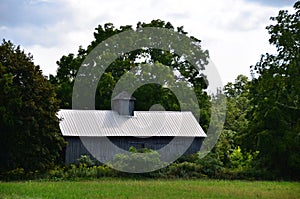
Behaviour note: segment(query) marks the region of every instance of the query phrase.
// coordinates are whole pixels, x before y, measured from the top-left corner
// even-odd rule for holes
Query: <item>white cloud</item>
[[[29,51],[33,54],[33,61],[40,66],[42,70],[45,75],[51,74],[55,74],[57,69],[56,62],[57,59],[58,61],[61,57],[61,56],[69,53],[68,51],[60,48],[61,47],[56,47],[46,48],[39,45],[33,45],[35,46],[31,46]]]

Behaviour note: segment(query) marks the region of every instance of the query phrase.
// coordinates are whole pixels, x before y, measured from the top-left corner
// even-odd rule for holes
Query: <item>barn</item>
[[[65,153],[65,164],[76,163],[81,155],[89,155],[99,160],[109,161],[113,158],[115,154],[122,152],[121,150],[128,151],[129,147],[133,146],[138,149],[145,148],[161,151],[163,150],[167,153],[174,154],[190,154],[195,153],[200,150],[201,145],[206,135],[201,127],[191,112],[161,111],[134,111],[134,98],[129,96],[127,92],[122,92],[113,99],[113,110],[85,110],[63,109],[58,112],[58,116],[60,119],[60,127],[62,134],[67,142]]]

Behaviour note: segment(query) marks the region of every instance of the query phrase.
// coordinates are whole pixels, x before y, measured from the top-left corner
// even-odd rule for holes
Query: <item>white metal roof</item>
[[[63,136],[134,136],[138,137],[165,136],[202,137],[206,137],[205,133],[191,112],[156,111],[135,111],[133,116],[122,116],[113,111],[93,110],[69,110],[63,109],[58,112],[58,117],[61,119],[60,124],[60,128]]]

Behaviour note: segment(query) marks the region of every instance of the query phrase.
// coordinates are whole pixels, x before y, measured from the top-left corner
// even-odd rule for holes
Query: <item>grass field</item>
[[[258,182],[236,181],[199,180],[130,180],[126,179],[122,180],[116,179],[105,179],[103,180],[71,181],[36,181],[14,182],[0,182],[0,198],[79,198],[281,198],[300,198],[300,182]]]

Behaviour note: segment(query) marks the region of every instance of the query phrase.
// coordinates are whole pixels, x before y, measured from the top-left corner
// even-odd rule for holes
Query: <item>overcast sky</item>
[[[136,26],[137,22],[149,22],[154,19],[169,21],[175,26],[184,26],[185,31],[201,40],[204,49],[209,50],[211,58],[217,68],[224,84],[233,80],[240,74],[250,76],[249,66],[254,64],[260,59],[260,55],[269,52],[274,52],[274,48],[268,44],[269,36],[265,27],[271,23],[269,19],[272,16],[277,16],[279,10],[291,10],[295,0],[169,0],[97,0],[22,0],[0,0],[0,37],[22,46],[26,52],[32,53],[36,64],[40,65],[44,75],[55,74],[57,67],[56,62],[63,55],[77,52],[79,45],[86,47],[93,39],[94,29],[100,24],[111,22],[117,27],[121,25],[131,25]]]

